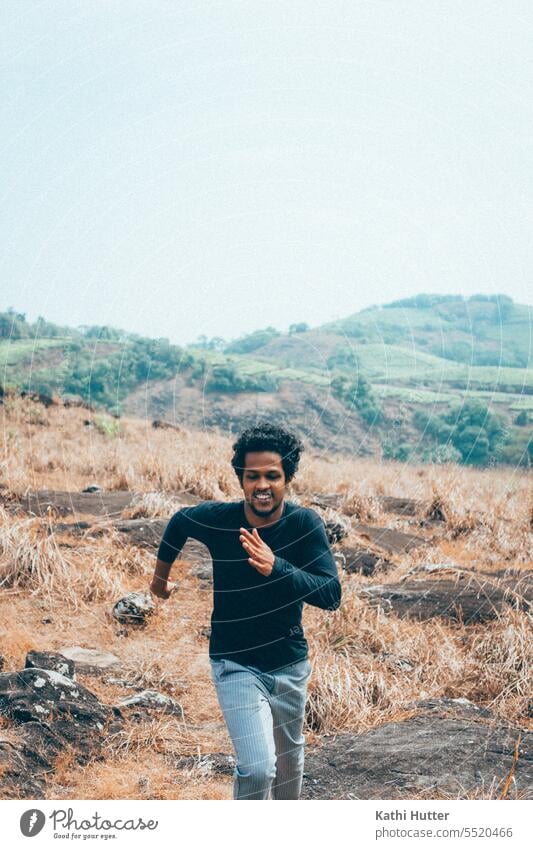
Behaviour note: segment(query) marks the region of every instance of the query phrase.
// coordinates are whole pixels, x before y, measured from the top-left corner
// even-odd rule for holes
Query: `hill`
[[[371,308],[313,329],[304,323],[292,325],[287,334],[269,327],[230,341],[203,338],[184,349],[164,339],[150,339],[108,327],[62,328],[40,319],[32,325],[12,310],[0,315],[0,356],[5,385],[67,398],[73,396],[119,415],[124,413],[234,433],[261,415],[296,427],[314,448],[325,452],[380,456],[399,460],[529,465],[533,451],[530,424],[533,414],[533,371],[530,367],[531,336],[530,307],[514,303],[508,296],[473,296],[466,300],[458,296],[423,295]]]
[[[205,499],[228,501],[243,498],[231,460],[231,440],[218,434],[186,429],[153,428],[140,419],[114,419],[103,414],[9,393],[0,405],[3,439],[0,448],[0,619],[2,626],[0,669],[0,799],[230,799],[232,794],[233,749],[212,682],[208,653],[214,585],[209,549],[189,538],[171,570],[174,592],[166,602],[149,594],[157,547],[168,518],[177,510]],[[297,505],[310,506],[321,516],[330,537],[342,587],[342,604],[335,611],[304,604],[303,625],[313,667],[305,712],[306,765],[302,798],[339,799],[529,799],[533,796],[531,687],[532,511],[530,476],[526,470],[420,466],[347,457],[324,458],[307,449],[286,496]]]

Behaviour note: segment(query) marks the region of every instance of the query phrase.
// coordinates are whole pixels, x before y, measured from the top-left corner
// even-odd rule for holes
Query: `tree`
[[[415,425],[427,435],[433,438],[437,445],[451,445],[458,450],[464,463],[479,465],[485,464],[504,438],[504,422],[501,416],[492,413],[482,401],[468,400],[462,404],[455,404],[446,414],[429,416],[421,411],[416,412],[413,419]]]

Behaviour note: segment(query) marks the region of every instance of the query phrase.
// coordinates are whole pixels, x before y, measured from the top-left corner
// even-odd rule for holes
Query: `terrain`
[[[3,386],[82,402],[114,414],[166,420],[174,424],[231,435],[262,415],[297,428],[317,451],[404,461],[477,465],[531,466],[533,454],[533,390],[531,308],[502,295],[484,296],[421,295],[368,309],[312,329],[304,323],[292,325],[286,333],[271,327],[249,333],[235,340],[201,337],[196,344],[181,348],[164,339],[149,339],[108,327],[63,328],[41,319],[33,324],[12,310],[0,315],[0,362],[3,372]]]
[[[216,431],[179,426],[153,427],[150,420],[108,417],[100,411],[10,392],[0,403],[1,430],[0,623],[0,795],[4,798],[103,799],[231,799],[233,752],[210,678],[207,650],[212,589],[210,559],[204,547],[189,540],[172,569],[176,590],[166,602],[149,596],[148,588],[161,531],[176,508],[205,499],[233,500],[242,496],[231,465],[231,439]],[[305,719],[306,757],[303,798],[355,799],[362,798],[533,798],[532,597],[533,593],[531,472],[523,468],[475,468],[453,464],[423,465],[327,454],[308,444],[288,498],[316,510],[323,518],[337,561],[343,592],[341,608],[327,612],[305,605],[303,622],[313,665]]]

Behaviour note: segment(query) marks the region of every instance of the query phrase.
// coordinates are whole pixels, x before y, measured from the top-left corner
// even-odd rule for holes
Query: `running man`
[[[150,590],[164,600],[171,595],[168,579],[171,567],[189,536],[207,545],[212,558],[214,601],[209,648],[212,679],[236,755],[233,795],[236,799],[299,799],[304,761],[304,715],[308,680],[312,669],[301,623],[303,603],[334,611],[341,603],[341,587],[323,523],[316,512],[286,500],[286,490],[297,469],[303,445],[295,435],[266,421],[244,431],[233,446],[232,464],[244,493],[244,500],[229,502],[208,501],[179,510],[169,521],[160,544]]]

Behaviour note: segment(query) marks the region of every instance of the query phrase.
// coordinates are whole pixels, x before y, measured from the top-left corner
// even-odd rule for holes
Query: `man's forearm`
[[[334,610],[340,606],[342,590],[335,566],[331,574],[325,570],[320,574],[315,574],[297,567],[281,557],[276,556],[272,576],[273,580],[288,581],[288,586],[284,587],[280,582],[280,591],[287,591],[292,600],[305,602],[323,609]]]
[[[152,578],[152,585],[155,591],[160,588],[166,588],[168,578],[173,564],[157,559],[153,577]]]

